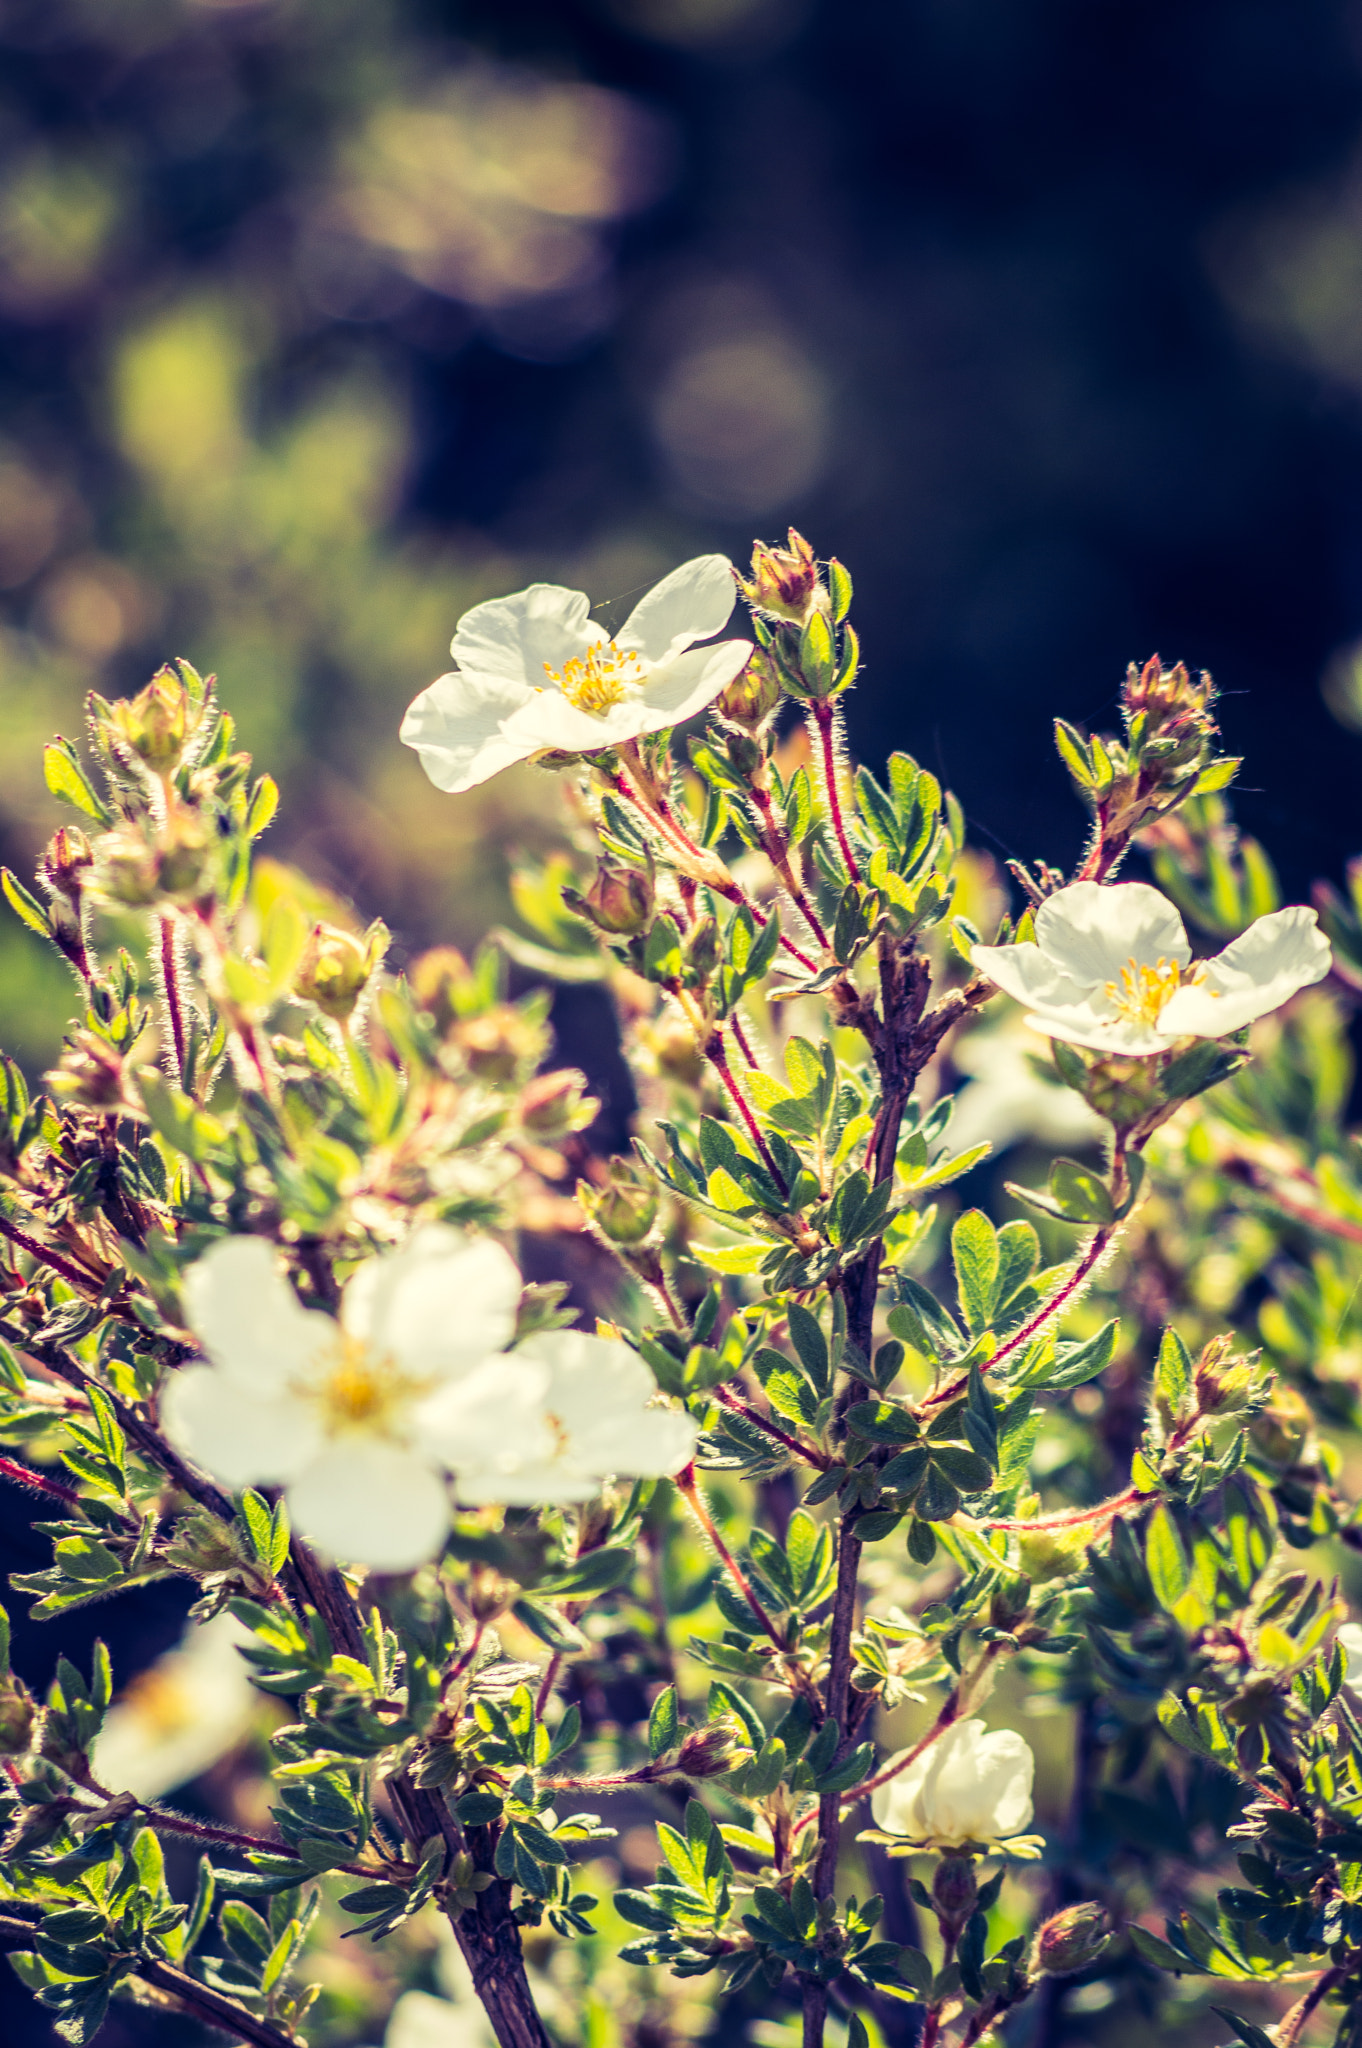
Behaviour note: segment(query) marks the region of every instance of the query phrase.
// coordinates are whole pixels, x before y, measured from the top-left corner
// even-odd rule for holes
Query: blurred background
[[[57,815],[40,782],[38,743],[78,729],[83,692],[129,690],[175,653],[219,674],[245,743],[284,785],[271,851],[298,856],[410,944],[471,937],[500,911],[507,842],[544,832],[548,782],[529,769],[457,804],[434,793],[394,735],[405,703],[443,667],[455,618],[471,601],[542,577],[579,583],[608,608],[693,551],[746,548],[792,521],[852,567],[868,666],[850,709],[854,747],[868,760],[904,745],[954,784],[984,846],[1026,858],[1070,859],[1082,828],[1050,744],[1050,716],[1109,722],[1124,664],[1158,649],[1217,674],[1229,746],[1249,756],[1240,808],[1297,895],[1360,844],[1357,667],[1362,615],[1362,10],[1351,0],[1025,0],[0,0],[0,857],[25,871]],[[66,993],[60,973],[10,919],[0,932],[0,1041],[39,1067],[50,1056]]]
[[[617,620],[643,585],[687,555],[777,537],[790,521],[853,569],[867,668],[849,708],[853,748],[867,761],[904,746],[954,785],[983,847],[1071,863],[1084,829],[1049,740],[1052,715],[1109,727],[1124,664],[1157,651],[1216,673],[1228,748],[1248,756],[1237,813],[1276,859],[1290,901],[1362,845],[1362,7],[1349,0],[601,0],[0,0],[0,858],[24,874],[60,815],[41,783],[40,742],[79,731],[84,693],[132,691],[174,654],[217,672],[245,744],[282,784],[284,809],[266,844],[395,929],[397,956],[433,941],[471,942],[504,912],[508,852],[554,833],[552,784],[525,768],[458,802],[436,794],[395,736],[404,706],[441,668],[460,611],[538,577],[579,584]],[[11,918],[0,924],[0,1043],[38,1071],[52,1059],[70,991],[60,968]],[[174,1591],[117,1624],[124,1669],[173,1640],[184,1602]],[[4,1973],[0,1999],[13,2043],[53,2039]],[[146,2016],[111,2022],[108,2048],[188,2038]],[[41,1683],[56,1637],[28,1629],[25,1669]],[[446,2028],[398,2048],[443,2048]]]

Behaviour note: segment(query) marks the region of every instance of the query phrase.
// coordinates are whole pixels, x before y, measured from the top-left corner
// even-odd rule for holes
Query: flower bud
[[[35,1703],[23,1682],[7,1673],[0,1680],[0,1754],[13,1756],[25,1753],[30,1748],[36,1715]]]
[[[1255,1448],[1275,1465],[1288,1466],[1298,1461],[1311,1433],[1313,1418],[1309,1405],[1295,1388],[1280,1382],[1274,1386],[1268,1404],[1252,1419],[1249,1432]]]
[[[178,811],[154,837],[144,828],[128,826],[104,836],[98,844],[98,878],[101,891],[113,900],[133,908],[147,907],[164,900],[190,901],[202,891],[211,854],[210,836],[201,819],[193,812]]]
[[[65,826],[57,831],[46,847],[39,863],[39,877],[51,893],[78,905],[86,880],[94,864],[94,853],[85,834],[79,827]]]
[[[638,1034],[641,1044],[651,1056],[658,1073],[681,1086],[698,1087],[705,1072],[705,1063],[690,1026],[668,1012],[639,1026]]]
[[[754,735],[760,732],[778,707],[784,696],[784,687],[774,662],[763,649],[755,648],[746,668],[720,694],[715,707],[721,717],[730,724]]]
[[[1109,1936],[1109,1920],[1105,1908],[1096,1901],[1088,1901],[1062,1910],[1045,1921],[1037,1932],[1033,1954],[1033,1969],[1037,1974],[1066,1975],[1087,1967],[1100,1953]]]
[[[344,1024],[350,1020],[368,982],[386,952],[391,937],[381,920],[376,920],[361,938],[324,922],[315,925],[306,942],[294,978],[295,992],[321,1009],[331,1020]]]
[[[710,979],[722,958],[722,947],[717,920],[711,915],[706,915],[699,920],[684,942],[683,955],[688,981],[693,985],[702,985]]]
[[[977,1887],[973,1857],[959,1855],[946,1855],[939,1861],[933,1879],[932,1896],[943,1923],[961,1927],[973,1911],[977,1897]]]
[[[612,1160],[610,1183],[601,1190],[584,1181],[578,1184],[578,1200],[600,1235],[616,1246],[635,1246],[646,1240],[654,1227],[659,1205],[657,1188],[623,1159]]]
[[[544,1031],[520,1011],[509,1005],[497,1005],[477,1016],[464,1019],[458,1026],[455,1036],[470,1072],[480,1079],[493,1082],[512,1082],[521,1071],[536,1066],[544,1050]]]
[[[652,921],[655,904],[655,887],[651,869],[602,860],[589,890],[576,900],[575,907],[601,931],[611,935],[634,936],[646,930]]]
[[[538,1138],[551,1140],[565,1137],[591,1121],[596,1105],[586,1093],[585,1077],[575,1069],[563,1069],[534,1077],[520,1094],[519,1119],[522,1129]]]
[[[1193,683],[1185,664],[1179,661],[1171,670],[1165,670],[1156,654],[1141,667],[1134,663],[1129,664],[1122,694],[1126,710],[1133,715],[1146,710],[1160,725],[1174,714],[1203,714],[1214,699],[1215,689],[1209,674],[1203,672],[1199,682]]]
[[[788,546],[783,549],[754,542],[750,580],[738,576],[739,588],[755,611],[802,627],[814,610],[827,608],[827,595],[821,584],[813,552],[808,542],[792,526],[788,533]]]
[[[751,1744],[746,1732],[734,1717],[725,1717],[697,1730],[686,1733],[679,1746],[676,1765],[678,1772],[690,1778],[701,1779],[723,1775],[751,1755]]]
[[[990,1602],[990,1622],[992,1626],[1008,1632],[1012,1631],[1025,1615],[1030,1602],[1031,1584],[1026,1576],[1018,1574],[1005,1578],[992,1594]]]
[[[407,980],[418,1006],[429,1014],[441,1035],[447,1034],[460,1013],[456,994],[468,986],[470,979],[469,968],[464,956],[451,946],[440,946],[421,954],[407,969]]]
[[[1022,1569],[1033,1584],[1043,1584],[1071,1575],[1083,1566],[1087,1544],[1093,1540],[1093,1526],[1080,1524],[1069,1528],[1055,1527],[1030,1530],[1023,1527],[1017,1532],[1018,1552]]]
[[[118,700],[109,707],[110,721],[118,738],[154,772],[163,776],[179,765],[194,722],[194,709],[183,679],[167,665],[159,670],[135,698]]]
[[[44,1079],[53,1096],[63,1105],[113,1111],[124,1103],[124,1074],[122,1057],[115,1048],[92,1032],[83,1029],[74,1032],[65,1044],[58,1067],[47,1073]]]

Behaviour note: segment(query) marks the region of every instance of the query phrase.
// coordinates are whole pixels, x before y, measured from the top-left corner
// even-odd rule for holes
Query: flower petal
[[[544,1404],[552,1376],[544,1364],[514,1352],[489,1358],[465,1376],[449,1381],[420,1404],[411,1417],[416,1442],[460,1475],[460,1492],[464,1475],[476,1472],[507,1473],[527,1462],[536,1462],[552,1456],[555,1439],[544,1418]]]
[[[161,1396],[161,1423],[174,1445],[196,1463],[235,1490],[251,1482],[285,1482],[308,1464],[321,1443],[321,1431],[311,1408],[291,1398],[269,1398],[225,1372],[206,1366],[193,1366],[172,1374]]]
[[[1015,999],[1030,1006],[1050,1005],[1063,1009],[1083,1004],[1087,1000],[1092,984],[1075,981],[1061,971],[1035,942],[1022,942],[1014,945],[992,946],[977,944],[971,948],[971,962],[999,988]]]
[[[1038,1032],[1051,1038],[1100,1051],[1147,1058],[1167,1050],[1168,1040],[1156,1027],[1125,1017],[1107,1004],[1082,1003],[1055,1015],[1044,1009],[1028,1015],[1025,1022]]]
[[[534,742],[523,743],[505,729],[515,714],[527,702],[527,688],[517,682],[454,671],[439,678],[415,699],[403,719],[398,738],[417,752],[428,777],[437,788],[453,794],[466,791],[534,752]]]
[[[451,654],[461,672],[486,680],[541,689],[545,682],[545,668],[560,672],[567,660],[582,655],[589,646],[607,637],[603,627],[589,619],[589,600],[585,593],[543,583],[476,606],[461,617],[451,645]]]
[[[336,1340],[336,1329],[331,1317],[303,1309],[281,1269],[273,1246],[261,1237],[237,1236],[219,1241],[185,1273],[184,1292],[188,1321],[218,1367],[235,1381],[266,1396],[284,1392],[290,1381]]]
[[[491,1238],[469,1238],[447,1225],[429,1224],[416,1231],[397,1251],[365,1262],[348,1282],[341,1307],[344,1328],[383,1354],[391,1354],[407,1372],[421,1376],[450,1377],[467,1371],[511,1341],[522,1286],[521,1275],[507,1252]]]
[[[1162,958],[1186,965],[1192,954],[1178,910],[1159,890],[1142,883],[1106,885],[1085,881],[1074,884],[1045,899],[1035,913],[1036,940],[1041,950],[1066,978],[1089,987],[1119,978],[1121,968],[1130,961],[1152,965]]]
[[[639,730],[652,731],[683,722],[708,706],[743,670],[751,656],[752,643],[744,640],[728,640],[711,647],[693,649],[654,669],[642,693],[647,716]]]
[[[424,1460],[396,1446],[367,1437],[353,1436],[331,1443],[288,1488],[289,1508],[296,1527],[333,1557],[390,1572],[411,1570],[439,1552],[449,1525],[449,1501],[444,1483]]]
[[[1207,965],[1203,981],[1176,991],[1158,1019],[1162,1036],[1224,1037],[1279,1007],[1303,987],[1319,982],[1329,971],[1332,950],[1318,926],[1315,910],[1296,905],[1261,917]]]
[[[720,632],[729,620],[737,597],[733,568],[726,556],[713,554],[690,559],[661,580],[637,605],[616,640],[619,647],[636,649],[649,663],[662,664],[697,641],[708,639]]]

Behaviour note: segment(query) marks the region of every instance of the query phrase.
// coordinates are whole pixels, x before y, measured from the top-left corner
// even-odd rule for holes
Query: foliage
[[[516,877],[521,924],[467,960],[446,948],[387,971],[387,933],[321,922],[305,878],[254,856],[277,797],[241,751],[213,683],[182,662],[130,700],[91,699],[87,750],[53,742],[46,784],[80,819],[55,833],[32,886],[6,872],[9,907],[75,974],[79,1010],[41,1094],[7,1060],[0,1099],[2,1470],[41,1495],[52,1565],[17,1582],[44,1618],[170,1574],[196,1583],[199,1616],[235,1616],[254,1685],[293,1716],[271,1734],[269,1832],[191,1818],[100,1782],[96,1745],[115,1682],[102,1647],[88,1677],[65,1662],[45,1703],[2,1663],[0,1741],[7,1759],[0,1941],[68,2041],[90,2040],[114,1995],[168,2001],[253,2043],[302,2039],[326,1928],[396,1943],[429,1904],[446,1917],[501,2043],[526,2048],[568,2028],[537,2011],[525,1956],[572,1950],[589,1977],[609,1928],[663,2004],[691,1979],[710,2006],[802,2014],[810,2048],[834,2012],[852,2040],[982,2043],[1026,2005],[1122,1986],[1155,2018],[1177,2010],[1184,1978],[1228,1979],[1240,2039],[1292,2043],[1326,2013],[1341,2044],[1362,2039],[1362,1724],[1348,1691],[1337,1568],[1358,1524],[1345,1481],[1357,1399],[1355,1267],[1362,1199],[1344,1116],[1349,1075],[1338,995],[1316,991],[1261,1028],[1132,1054],[1055,1041],[1052,1075],[1106,1122],[1103,1152],[1052,1160],[1045,1185],[989,1190],[984,1144],[951,1145],[950,1047],[995,994],[973,951],[1022,946],[1073,897],[1040,868],[1015,926],[949,792],[903,753],[879,777],[845,763],[840,706],[859,669],[849,574],[795,537],[752,562],[753,657],[686,740],[663,729],[547,765],[569,779],[579,827],[571,847]],[[184,1450],[165,1391],[198,1352],[200,1264],[227,1237],[274,1246],[302,1306],[330,1319],[363,1264],[436,1224],[507,1239],[549,1213],[606,1342],[632,1350],[696,1443],[682,1470],[523,1506],[452,1501],[440,1555],[400,1573],[324,1556],[295,1529],[280,1485],[228,1488]],[[1105,889],[1132,844],[1166,867],[1175,822],[1191,846],[1177,900],[1217,944],[1272,908],[1270,869],[1230,834],[1210,682],[1152,662],[1127,677],[1121,741],[1060,729],[1060,753],[1094,818],[1080,882]],[[543,994],[507,1001],[505,955],[613,988],[647,1109],[631,1157],[593,1158],[582,1077],[550,1069]],[[1069,1713],[1078,1738],[1070,1812],[1032,1812],[1028,1745],[963,1737],[993,1692]],[[652,1882],[587,1889],[612,1871],[613,1824],[643,1807],[661,1856]],[[557,1282],[523,1289],[512,1358],[533,1358],[570,1316]],[[950,1755],[995,1758],[999,1797],[951,1791]],[[204,1850],[192,1896],[168,1886],[163,1845],[184,1837]],[[371,1423],[349,1352],[341,1430]],[[585,1262],[586,1232],[614,1259],[608,1282]]]

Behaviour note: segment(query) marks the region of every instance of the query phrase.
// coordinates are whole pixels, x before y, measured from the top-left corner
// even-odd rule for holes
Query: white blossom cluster
[[[651,1373],[627,1345],[573,1330],[540,1333],[511,1349],[523,1281],[511,1257],[497,1242],[428,1223],[396,1251],[364,1262],[345,1285],[339,1319],[301,1306],[268,1241],[247,1235],[223,1239],[189,1270],[184,1284],[189,1320],[211,1363],[186,1367],[168,1383],[161,1412],[168,1435],[185,1454],[234,1489],[257,1483],[284,1486],[294,1526],[334,1557],[388,1571],[408,1570],[439,1552],[449,1525],[451,1490],[465,1503],[545,1505],[591,1498],[608,1478],[675,1474],[690,1458],[697,1432],[687,1415],[661,1403]]]

